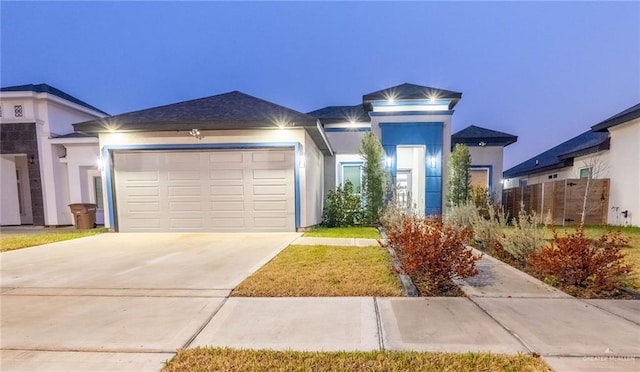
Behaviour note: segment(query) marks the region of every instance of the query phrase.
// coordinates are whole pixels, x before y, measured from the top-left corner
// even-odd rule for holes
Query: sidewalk
[[[485,255],[478,263],[479,275],[458,283],[468,297],[450,298],[388,298],[366,297],[322,298],[229,298],[212,320],[194,340],[190,347],[210,345],[242,348],[315,351],[362,350],[403,350],[445,352],[529,353],[539,355],[556,371],[596,370],[601,371],[640,371],[640,301],[597,300],[593,301],[578,300],[500,261]],[[353,239],[299,238],[292,244],[363,245],[369,243]]]

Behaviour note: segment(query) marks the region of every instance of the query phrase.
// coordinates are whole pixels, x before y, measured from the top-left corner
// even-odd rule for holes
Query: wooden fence
[[[555,225],[575,225],[579,223],[582,211],[585,192],[587,185],[587,179],[567,179],[565,180],[554,181],[503,190],[502,202],[506,211],[510,217],[518,216],[522,204],[528,213],[536,212],[540,216],[548,223]],[[606,224],[607,220],[609,196],[609,179],[590,179],[589,193],[587,201],[585,224]]]

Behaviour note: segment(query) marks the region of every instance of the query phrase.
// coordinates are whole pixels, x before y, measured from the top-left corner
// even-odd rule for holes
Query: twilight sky
[[[463,92],[463,96],[453,117],[453,132],[473,124],[518,135],[519,141],[505,149],[505,169],[582,132],[598,122],[640,102],[640,2],[210,2],[38,2],[0,2],[0,86],[46,82],[111,114],[115,114],[238,90],[304,112],[332,105],[360,104],[363,94],[406,82]]]

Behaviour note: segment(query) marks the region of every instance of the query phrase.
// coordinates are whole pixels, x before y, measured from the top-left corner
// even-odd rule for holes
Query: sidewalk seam
[[[225,297],[218,306],[196,331],[187,341],[182,347],[183,348],[188,348],[195,339],[209,324],[213,318],[220,310],[226,302],[227,301],[229,297]]]
[[[508,327],[499,321],[494,317],[485,309],[479,304],[470,297],[468,295],[467,299],[477,306],[483,312],[499,325],[511,335],[523,346],[528,350],[530,354],[535,355],[540,355],[530,346],[518,335]]]
[[[583,299],[578,298],[574,298],[577,300],[583,303],[583,304],[591,306],[601,311],[619,318],[623,319],[636,325],[640,326],[640,323],[631,319],[627,318],[626,316],[615,313],[603,307],[601,307],[593,303],[588,302]]]
[[[374,304],[374,308],[376,319],[378,338],[379,349],[382,351],[386,350],[385,349],[384,342],[381,319],[377,298],[378,297],[373,297]]]

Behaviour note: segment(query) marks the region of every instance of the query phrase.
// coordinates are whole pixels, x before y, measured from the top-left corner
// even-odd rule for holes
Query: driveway
[[[239,283],[273,257],[301,234],[294,233],[208,234],[197,233],[171,234],[119,234],[100,235],[0,254],[1,273],[1,348],[0,368],[4,371],[21,370],[159,370],[163,361],[170,359],[177,348],[189,345],[224,303],[231,290]]]

